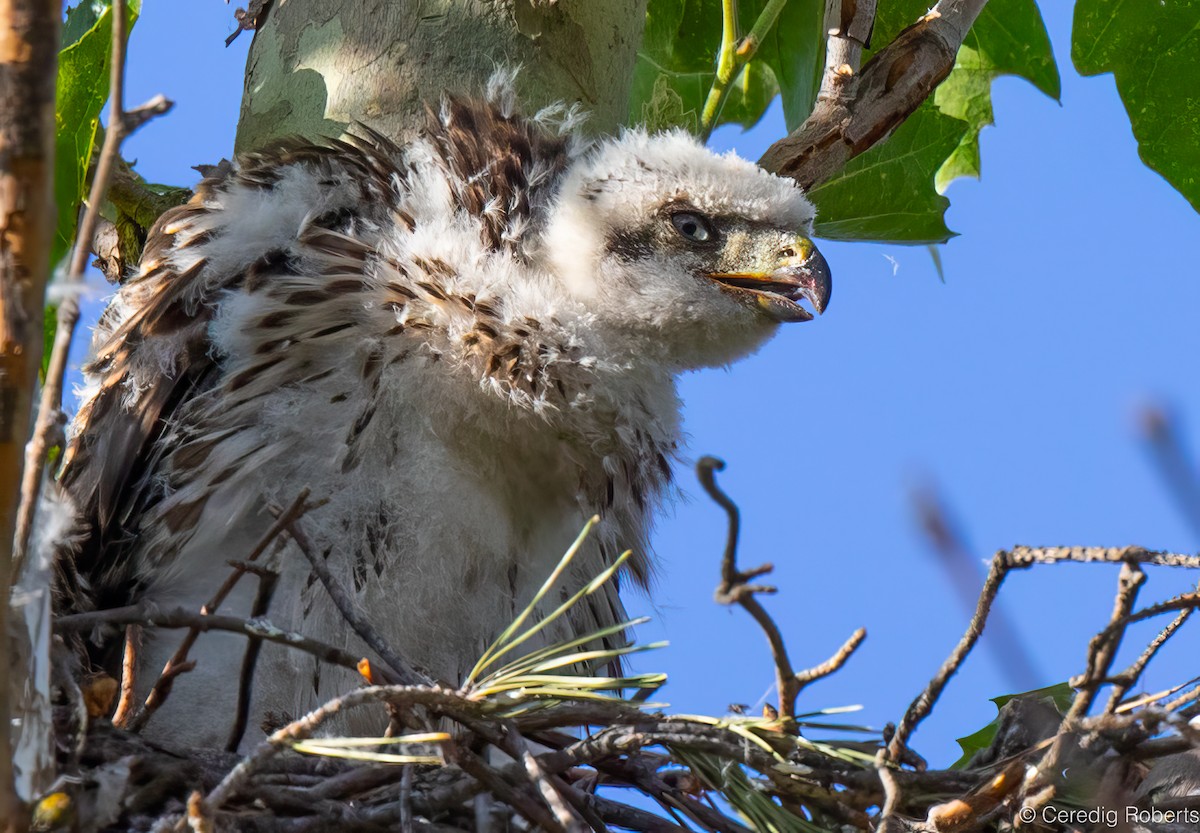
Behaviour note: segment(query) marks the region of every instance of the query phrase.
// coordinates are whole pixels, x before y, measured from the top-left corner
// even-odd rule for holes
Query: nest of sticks
[[[377,653],[373,658],[353,657],[304,635],[281,631],[262,619],[240,619],[208,611],[126,609],[59,616],[56,621],[55,723],[59,780],[35,808],[34,828],[45,831],[398,831],[712,831],[722,833],[813,831],[1121,830],[1192,831],[1200,828],[1199,688],[1184,685],[1159,694],[1129,698],[1148,664],[1200,603],[1197,591],[1137,608],[1147,566],[1197,569],[1200,558],[1137,548],[1016,548],[994,555],[974,616],[956,648],[898,722],[877,731],[842,723],[834,711],[797,713],[797,698],[807,685],[842,668],[866,636],[860,629],[827,663],[796,672],[782,636],[760,598],[775,589],[757,582],[771,567],[738,567],[738,508],[714,481],[720,462],[706,457],[698,467],[704,488],[730,515],[717,601],[745,608],[766,634],[776,673],[776,702],[759,715],[679,715],[652,701],[664,675],[599,676],[586,670],[659,644],[600,650],[591,647],[608,631],[522,655],[520,645],[544,624],[530,624],[537,599],[489,649],[463,686],[454,689],[432,683],[395,655],[347,605],[348,622]],[[365,685],[278,729],[249,754],[154,746],[138,734],[176,677],[190,667],[185,646],[146,703],[131,703],[131,680],[79,679],[71,671],[64,639],[100,626],[125,628],[132,651],[140,628],[186,629],[186,647],[207,630],[220,629],[288,645],[361,672]],[[1008,699],[992,725],[973,736],[974,748],[950,769],[930,769],[908,742],[978,641],[1002,583],[1009,572],[1067,562],[1121,565],[1111,621],[1089,642],[1084,671],[1061,685]],[[321,726],[335,713],[359,708],[385,710],[390,722],[386,738],[324,737]],[[1172,614],[1173,618],[1127,669],[1114,669],[1114,659],[1131,623]],[[288,509],[279,509],[270,536],[288,534],[304,547],[299,519],[308,505],[306,492]],[[611,578],[619,562],[565,603],[547,622]],[[233,581],[255,573],[252,556],[234,565]],[[342,593],[330,575],[320,576],[332,596]],[[574,548],[542,589],[549,592]]]

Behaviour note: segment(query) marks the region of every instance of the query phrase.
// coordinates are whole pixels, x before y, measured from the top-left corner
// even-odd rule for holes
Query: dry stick
[[[410,707],[419,705],[445,708],[450,706],[469,711],[474,705],[455,692],[422,686],[371,686],[362,688],[330,701],[306,715],[278,730],[262,742],[223,778],[204,799],[204,805],[211,812],[215,812],[244,785],[247,780],[264,762],[296,741],[310,737],[322,724],[341,711],[372,703],[389,702]]]
[[[726,511],[728,518],[727,540],[721,567],[721,582],[714,596],[720,604],[738,603],[753,617],[767,637],[774,663],[780,713],[785,720],[794,720],[796,697],[806,685],[839,669],[860,645],[865,637],[865,630],[860,628],[849,638],[832,658],[816,668],[797,674],[793,669],[784,640],[775,622],[754,596],[758,593],[775,593],[777,588],[765,585],[751,585],[749,581],[770,572],[774,566],[768,563],[743,572],[737,566],[737,550],[740,525],[739,508],[715,482],[715,472],[725,469],[723,461],[706,455],[697,462],[697,474],[702,486],[711,498]]]
[[[1129,615],[1135,605],[1138,593],[1146,578],[1144,571],[1138,565],[1125,562],[1122,567],[1118,580],[1118,587],[1110,620],[1111,634],[1108,628],[1093,637],[1089,644],[1086,671],[1081,679],[1071,681],[1077,691],[1063,724],[1070,726],[1088,713],[1095,698],[1098,688],[1107,677],[1123,638],[1126,626],[1122,624]]]
[[[837,94],[819,101],[811,114],[796,131],[772,145],[758,163],[771,172],[791,177],[807,190],[843,169],[848,161],[882,141],[926,99],[953,68],[958,49],[987,0],[939,0],[933,9],[872,57],[861,72],[845,81]]]
[[[1147,646],[1139,657],[1126,669],[1112,678],[1113,685],[1109,700],[1105,707],[1105,713],[1113,713],[1129,691],[1140,679],[1145,668],[1163,646],[1189,619],[1194,609],[1189,608],[1180,612],[1173,621],[1163,628]]]
[[[567,787],[576,804],[588,807],[596,812],[604,822],[621,828],[649,833],[690,833],[689,829],[654,814],[574,787]]]
[[[141,626],[136,624],[126,624],[125,632],[119,702],[112,718],[113,725],[119,728],[125,728],[135,706],[134,699],[136,692],[136,667],[142,639]]]
[[[489,793],[509,806],[533,825],[533,829],[553,833],[568,833],[568,828],[561,824],[552,813],[535,801],[523,791],[512,786],[476,755],[467,749],[459,749],[453,760],[465,772],[485,787]]]
[[[1200,606],[1200,591],[1189,591],[1122,617],[1119,621],[1112,622],[1101,632],[1101,636],[1109,638],[1115,633],[1119,632],[1131,624],[1158,616],[1169,612],[1187,610],[1193,610]]]
[[[846,104],[851,97],[848,82],[855,77],[861,64],[862,51],[867,45],[874,23],[877,1],[873,0],[827,0],[824,18],[828,33],[825,66],[817,101],[831,101]]]
[[[189,631],[165,666],[148,695],[142,709],[128,722],[130,731],[140,731],[169,695],[174,679],[181,673],[183,666],[194,667],[194,663],[188,663],[188,654],[198,638],[200,631],[195,629]],[[256,561],[293,520],[297,519],[312,507],[306,503],[311,491],[305,486],[291,504],[266,531],[246,558],[248,562]],[[201,613],[208,614],[214,613],[232,591],[246,571],[235,568],[205,605],[201,609]]]
[[[286,527],[289,533],[311,566],[313,571],[346,621],[358,635],[384,662],[396,676],[397,682],[407,685],[431,685],[434,681],[416,669],[396,653],[360,613],[343,587],[333,575],[325,559],[318,555],[310,540],[304,532],[299,520],[295,518],[287,522]]]
[[[413,821],[412,798],[412,791],[415,769],[411,766],[406,766],[404,770],[401,779],[399,803],[400,810],[399,819],[401,833],[413,833],[414,828]]]
[[[900,803],[900,790],[885,749],[880,749],[876,757],[875,769],[883,788],[885,798],[880,813],[880,819],[885,820],[894,816]]]
[[[255,672],[263,640],[252,637],[246,645],[239,675],[238,692],[235,719],[225,746],[226,751],[236,752],[240,745],[249,720],[250,708]],[[258,574],[259,583],[250,613],[253,620],[267,615],[274,592],[278,582],[278,573],[265,571]],[[260,566],[255,570],[263,570]]]
[[[82,283],[105,191],[119,156],[120,145],[127,136],[151,118],[164,114],[174,105],[160,95],[135,110],[127,112],[123,109],[126,48],[127,11],[124,1],[111,4],[112,24],[112,42],[110,76],[110,118],[97,160],[86,209],[79,227],[65,280],[74,290]],[[28,550],[46,457],[58,428],[68,357],[79,315],[78,291],[66,292],[58,308],[55,337],[46,372],[34,431],[27,448],[13,552],[11,575],[15,578],[19,575]]]
[[[962,603],[968,611],[973,609],[982,575],[978,560],[952,516],[945,502],[932,485],[912,491],[912,505],[918,521],[942,567],[946,570]],[[998,606],[989,616],[990,642],[998,667],[1002,668],[1010,685],[1016,690],[1028,690],[1036,687],[1035,681],[1042,678],[1023,640],[1002,606]]]
[[[1163,709],[1167,711],[1176,712],[1180,711],[1187,705],[1200,699],[1200,685],[1198,685],[1187,693],[1174,700],[1168,702],[1163,705]],[[1191,609],[1183,612],[1190,613]]]
[[[298,633],[282,630],[263,619],[246,619],[235,616],[208,614],[182,608],[166,611],[147,606],[135,605],[121,608],[62,616],[55,619],[54,625],[57,632],[88,631],[100,625],[133,625],[171,629],[187,628],[198,633],[213,631],[230,632],[291,647],[308,653],[325,662],[355,671],[360,658],[337,648]]]
[[[582,828],[584,822],[572,809],[550,780],[550,775],[546,773],[531,752],[525,738],[511,725],[506,733],[514,752],[518,754],[528,776],[541,794],[543,799],[551,810],[559,824],[567,831],[574,831]]]

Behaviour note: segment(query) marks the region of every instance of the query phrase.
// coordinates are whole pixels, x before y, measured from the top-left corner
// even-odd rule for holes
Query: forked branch
[[[862,22],[868,19],[874,4],[860,2],[847,15],[849,22],[834,27],[847,36],[830,44],[831,60],[843,62],[829,69],[836,77],[826,76],[821,95],[812,113],[794,132],[770,146],[758,163],[769,171],[791,177],[807,190],[843,169],[848,161],[882,141],[928,98],[954,66],[959,47],[988,0],[941,0],[922,18],[902,32],[856,73],[852,60],[861,52]]]
[[[740,513],[736,504],[716,483],[715,473],[724,469],[723,461],[707,455],[697,462],[697,473],[702,486],[712,499],[726,511],[728,518],[728,531],[721,569],[721,582],[714,595],[720,604],[739,604],[752,616],[766,635],[774,662],[780,715],[784,720],[794,720],[796,699],[805,686],[814,681],[830,674],[841,668],[867,636],[863,628],[857,629],[829,660],[813,668],[797,673],[793,668],[784,639],[775,621],[756,598],[757,594],[772,594],[776,592],[775,586],[750,583],[755,579],[771,572],[774,566],[769,563],[743,571],[737,565],[737,552],[740,523]]]

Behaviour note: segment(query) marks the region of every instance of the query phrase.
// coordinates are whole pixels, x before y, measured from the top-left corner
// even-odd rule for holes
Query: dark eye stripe
[[[708,219],[698,214],[690,212],[677,212],[671,215],[671,221],[677,232],[687,240],[698,243],[708,243],[714,239],[715,235]]]

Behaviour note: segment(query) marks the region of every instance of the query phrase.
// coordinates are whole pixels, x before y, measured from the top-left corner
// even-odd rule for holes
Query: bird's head
[[[569,293],[618,338],[628,338],[630,348],[680,369],[729,363],[759,347],[782,322],[808,321],[825,309],[832,291],[828,266],[809,238],[815,211],[798,186],[733,155],[716,155],[682,132],[652,135],[634,130],[602,143],[577,160],[564,177],[546,229],[544,251],[548,266]]]

